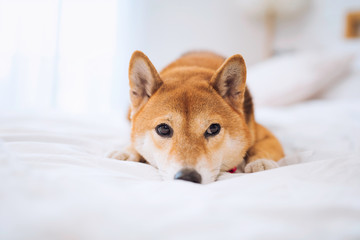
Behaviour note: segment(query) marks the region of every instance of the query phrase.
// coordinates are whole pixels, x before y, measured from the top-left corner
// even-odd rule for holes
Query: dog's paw
[[[120,160],[129,161],[140,162],[142,161],[142,157],[135,151],[132,151],[128,149],[125,149],[121,151],[116,150],[108,153],[107,152],[106,157],[111,158],[117,159]]]
[[[275,161],[266,159],[258,159],[258,160],[251,162],[246,165],[244,170],[246,174],[247,173],[252,173],[267,170],[279,167],[279,166]]]

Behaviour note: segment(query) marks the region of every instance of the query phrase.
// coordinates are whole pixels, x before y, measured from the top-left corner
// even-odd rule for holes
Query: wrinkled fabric
[[[123,147],[129,140],[130,125],[121,116],[96,116],[78,117],[55,114],[44,115],[16,114],[0,114],[0,223],[0,239],[194,239],[360,239],[360,101],[312,101],[285,108],[257,109],[256,116],[258,121],[269,128],[279,138],[285,149],[286,157],[280,161],[281,168],[251,174],[237,173],[223,173],[217,182],[201,185],[180,181],[163,181],[155,168],[146,164],[115,160],[105,157],[106,152]]]

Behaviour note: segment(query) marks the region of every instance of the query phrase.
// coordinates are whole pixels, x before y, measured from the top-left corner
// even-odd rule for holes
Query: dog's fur
[[[227,171],[243,163],[245,172],[249,173],[274,168],[278,166],[276,162],[284,156],[281,145],[271,132],[255,121],[252,99],[249,91],[246,86],[246,68],[245,63],[241,55],[235,55],[227,59],[209,52],[192,52],[184,55],[169,65],[159,74],[146,55],[139,51],[135,51],[132,56],[129,69],[130,91],[131,104],[130,115],[132,126],[131,145],[123,151],[113,152],[111,156],[118,159],[136,161],[146,161],[158,168],[164,179],[174,179],[175,174],[183,168],[195,169],[202,176],[202,183],[214,182],[221,171]],[[173,129],[172,137],[161,137],[155,130],[158,125],[164,123]],[[216,123],[221,126],[221,130],[216,136],[206,137],[205,133],[212,123]]]

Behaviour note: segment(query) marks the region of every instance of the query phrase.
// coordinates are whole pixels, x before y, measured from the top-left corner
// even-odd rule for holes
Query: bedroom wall
[[[131,25],[137,26],[130,31],[131,47],[134,48],[142,49],[149,54],[153,60],[159,67],[163,67],[168,63],[186,51],[200,49],[211,50],[227,56],[236,53],[242,53],[246,58],[248,63],[251,64],[263,59],[264,55],[265,25],[263,22],[250,19],[243,13],[241,6],[237,0],[222,1],[216,0],[199,0],[195,1],[191,0],[176,1],[148,0],[134,0],[131,5],[131,12],[130,19]]]
[[[264,33],[264,23],[247,20],[240,12],[240,6],[236,0],[222,1],[215,0],[181,1],[137,0],[34,0],[30,1],[20,0],[4,1],[0,0],[0,109],[8,111],[44,111],[53,110],[76,113],[93,112],[126,111],[128,104],[128,85],[127,74],[128,62],[132,52],[137,49],[144,50],[159,69],[184,52],[196,49],[212,50],[225,55],[243,53],[249,65],[263,59]]]
[[[275,41],[275,48],[278,52],[292,50],[324,49],[348,47],[344,44],[360,45],[359,39],[349,40],[344,38],[346,12],[353,10],[360,10],[360,1],[356,0],[312,0],[310,2],[308,10],[302,15],[294,19],[278,19],[276,28]]]
[[[193,0],[173,1],[149,0],[18,0],[7,1],[0,0],[0,111],[48,111],[52,110],[75,113],[116,111],[125,113],[128,105],[128,83],[127,74],[128,62],[133,50],[139,49],[144,51],[159,69],[184,52],[195,49],[206,49],[215,51],[226,56],[236,53],[243,54],[249,67],[265,58],[266,33],[264,21],[253,19],[246,16],[239,0],[220,1],[216,0]],[[340,1],[313,0],[308,12],[296,19],[279,20],[276,27],[275,44],[277,50],[317,48],[324,45],[332,46],[342,39],[343,17],[345,9],[353,8],[359,6],[359,1],[354,0]]]

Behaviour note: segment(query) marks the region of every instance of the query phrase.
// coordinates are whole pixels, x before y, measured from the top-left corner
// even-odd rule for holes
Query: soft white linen
[[[360,86],[360,45],[358,50],[357,48],[358,55],[354,60],[354,62],[351,67],[349,74],[336,84],[334,85],[330,88],[323,92],[323,93],[320,98],[327,99],[345,99],[349,100],[354,99],[360,99],[360,90],[359,92]]]
[[[254,101],[257,106],[284,106],[301,102],[318,96],[318,95],[334,85],[343,78],[350,68],[353,57],[353,54],[345,52],[333,51],[305,51],[286,54],[274,57],[250,67],[248,69],[247,83],[254,97]]]
[[[156,169],[146,164],[120,161],[103,157],[105,153],[116,145],[124,145],[128,135],[128,124],[119,117],[110,116],[81,118],[60,116],[0,115],[0,137],[3,141],[0,146],[0,239],[217,239],[360,239],[360,100],[349,102],[314,101],[287,108],[271,109],[257,109],[257,118],[278,136],[286,149],[287,157],[281,161],[282,168],[251,174],[236,174],[224,173],[217,182],[206,185],[199,185],[181,181],[162,181]]]

